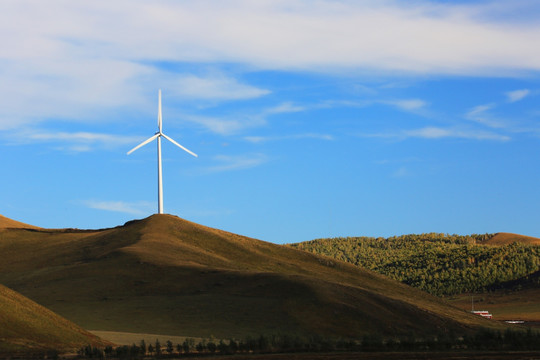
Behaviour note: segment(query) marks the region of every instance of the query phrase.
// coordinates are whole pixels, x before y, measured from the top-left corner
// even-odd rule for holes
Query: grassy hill
[[[73,323],[59,316],[21,295],[1,285],[0,286],[0,354],[29,353],[27,352],[37,353],[49,350],[67,351],[77,349],[85,345],[90,344],[95,346],[105,344],[100,339],[84,330]]]
[[[398,335],[430,335],[443,331],[461,333],[480,326],[497,327],[494,323],[469,314],[425,293],[375,273],[344,262],[206,227],[169,215],[154,215],[146,219],[130,222],[117,228],[97,230],[0,229],[0,252],[5,255],[0,267],[1,282],[89,330],[133,332],[202,337],[241,337],[265,334],[284,334],[359,337],[365,334]]]
[[[514,243],[518,243],[530,245],[540,245],[540,238],[538,238],[516,234],[511,233],[507,233],[501,232],[503,233],[496,233],[491,237],[480,243],[486,245],[499,246],[508,245]]]
[[[379,272],[392,278],[437,295],[450,295],[462,293],[491,290],[511,281],[529,276],[540,269],[540,239],[507,233],[463,236],[431,233],[416,235],[406,235],[388,238],[375,238],[361,237],[322,239],[296,244],[289,246],[314,253],[328,256]]]
[[[0,216],[0,229],[9,228],[31,228],[36,229],[39,227],[37,227],[20,222],[7,218],[1,215]]]

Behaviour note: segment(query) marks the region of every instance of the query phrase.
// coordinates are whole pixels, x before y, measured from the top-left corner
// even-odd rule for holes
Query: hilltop
[[[85,345],[90,344],[96,346],[105,344],[103,341],[69,321],[4,286],[0,285],[0,354],[25,353],[29,352],[38,353],[49,350],[66,351],[75,350]]]
[[[497,233],[492,236],[484,241],[480,242],[481,244],[486,245],[498,246],[507,245],[514,243],[519,243],[529,245],[540,245],[540,238],[533,237],[516,234],[511,233],[507,233],[501,232],[502,233]]]
[[[440,299],[375,273],[341,261],[199,225],[170,215],[154,215],[145,219],[132,221],[116,228],[97,230],[0,229],[0,248],[5,260],[0,265],[0,282],[18,291],[89,330],[134,332],[204,337],[239,337],[275,334],[316,335],[338,337],[359,337],[366,334],[389,336],[414,334],[421,336],[446,331],[462,333],[481,326],[496,327],[493,323],[450,306]]]

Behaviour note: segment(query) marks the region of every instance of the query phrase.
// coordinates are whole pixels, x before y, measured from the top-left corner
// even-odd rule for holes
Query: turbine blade
[[[159,89],[159,97],[158,114],[158,124],[159,132],[163,131],[162,130],[162,114],[161,97],[161,89]]]
[[[159,134],[155,134],[155,135],[146,140],[132,149],[128,152],[127,151],[127,155],[131,154],[133,152],[143,146],[147,144],[155,139],[159,136]]]
[[[190,154],[196,157],[198,157],[198,155],[189,150],[175,141],[173,139],[162,133],[161,135],[174,144]]]

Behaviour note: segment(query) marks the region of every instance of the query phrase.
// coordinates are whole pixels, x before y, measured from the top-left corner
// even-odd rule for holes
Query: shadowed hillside
[[[1,285],[0,286],[0,354],[30,352],[36,353],[48,350],[55,350],[64,351],[77,349],[87,344],[100,345],[104,344],[100,339],[74,324],[19,294]]]
[[[462,332],[473,327],[498,325],[447,305],[441,300],[377,274],[340,261],[198,225],[170,215],[154,215],[146,219],[130,222],[121,227],[92,231],[72,230],[14,229],[0,229],[0,248],[6,259],[0,266],[0,281],[87,329],[194,336],[241,337],[263,334],[286,334],[358,337],[368,333],[387,335],[422,335],[451,330]]]

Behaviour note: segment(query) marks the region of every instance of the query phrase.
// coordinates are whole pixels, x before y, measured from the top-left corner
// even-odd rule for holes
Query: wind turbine
[[[131,153],[154,140],[157,139],[158,168],[158,214],[163,214],[163,196],[162,173],[161,145],[161,138],[163,137],[193,156],[197,157],[199,156],[178,143],[174,140],[162,132],[162,117],[161,94],[161,88],[159,91],[158,119],[158,131],[151,137],[135,147],[128,152],[127,151],[127,155],[131,154]]]

